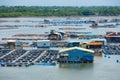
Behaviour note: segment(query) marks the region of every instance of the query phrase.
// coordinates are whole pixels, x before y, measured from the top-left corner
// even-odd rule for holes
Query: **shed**
[[[53,30],[52,29],[49,35],[48,34],[48,39],[51,40],[62,40],[63,39],[63,35],[61,33],[57,32],[56,32]]]
[[[70,47],[79,47],[80,45],[80,41],[69,41],[67,46]]]
[[[38,41],[37,42],[37,48],[50,48],[50,40],[40,40]]]
[[[93,38],[95,39],[91,39],[91,41],[98,42],[102,42],[104,44],[102,45],[107,45],[107,42],[105,38]]]
[[[87,43],[87,48],[89,49],[93,48],[91,49],[102,48],[103,43],[101,42],[91,42]]]
[[[59,51],[60,55],[60,57],[59,62],[62,63],[67,63],[65,62],[72,63],[80,63],[93,62],[94,58],[93,60],[94,57],[93,56],[94,51],[92,50],[79,47],[72,47],[70,48],[66,48]]]
[[[118,32],[119,33],[113,32],[108,32],[106,36],[105,37],[108,43],[120,43],[120,33]]]
[[[15,47],[16,40],[8,40],[7,42],[9,50],[10,49],[14,49]]]

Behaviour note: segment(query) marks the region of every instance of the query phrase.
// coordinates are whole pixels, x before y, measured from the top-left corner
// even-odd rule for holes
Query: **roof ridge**
[[[85,51],[93,53],[95,52],[92,50],[80,47],[69,47],[71,48],[66,48],[59,51],[59,53],[71,50],[76,49]]]

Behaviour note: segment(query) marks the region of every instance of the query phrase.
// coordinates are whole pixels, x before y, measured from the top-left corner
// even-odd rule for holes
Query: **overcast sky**
[[[0,6],[6,5],[7,6],[120,6],[120,0],[0,0]]]

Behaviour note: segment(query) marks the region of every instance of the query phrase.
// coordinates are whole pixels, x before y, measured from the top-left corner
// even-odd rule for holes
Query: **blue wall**
[[[81,61],[81,59],[85,61],[93,61],[93,55],[91,54],[86,53],[83,51],[75,49],[75,50],[68,51],[68,61]]]

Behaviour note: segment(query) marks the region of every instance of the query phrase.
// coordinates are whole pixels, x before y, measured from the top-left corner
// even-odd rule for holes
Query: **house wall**
[[[108,43],[120,43],[120,37],[109,37],[111,38],[106,38]]]
[[[50,48],[50,41],[43,41],[41,42],[37,42],[37,48]]]
[[[72,51],[68,51],[68,61],[83,61],[84,59],[84,61],[88,60],[93,61],[93,55],[89,54],[86,53],[86,52],[79,50],[70,50]]]

